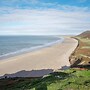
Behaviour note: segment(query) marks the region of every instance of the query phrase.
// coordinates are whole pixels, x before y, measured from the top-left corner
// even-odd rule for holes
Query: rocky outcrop
[[[73,56],[71,55],[69,59],[69,61],[71,65],[71,67],[77,66],[78,65],[82,62],[83,58],[81,57]]]

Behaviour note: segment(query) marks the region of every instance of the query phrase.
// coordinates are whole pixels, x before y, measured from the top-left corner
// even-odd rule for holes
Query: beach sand
[[[62,43],[58,43],[49,47],[43,48],[39,50],[24,54],[23,54],[9,58],[4,60],[0,60],[0,76],[4,75],[5,74],[9,74],[17,72],[23,70],[28,70],[26,71],[35,70],[48,69],[52,69],[56,70],[59,69],[64,66],[70,66],[69,59],[69,57],[73,51],[74,51],[78,44],[78,41],[72,38],[67,38],[69,37],[65,38],[63,42]]]

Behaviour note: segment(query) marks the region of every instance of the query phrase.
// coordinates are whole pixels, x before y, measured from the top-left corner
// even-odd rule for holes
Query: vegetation
[[[32,78],[34,79],[28,78],[13,78],[1,79],[0,82],[0,90],[90,90],[90,71],[88,70],[82,70],[68,69],[69,70],[55,72],[50,74],[47,76],[42,77],[38,78]]]
[[[90,31],[87,31],[75,37],[74,38],[78,40],[79,44],[75,51],[73,52],[70,58],[70,61],[72,65],[72,67],[83,67],[89,69],[90,69]],[[74,59],[71,58],[74,57]]]
[[[86,31],[82,33],[79,35],[77,36],[80,37],[85,38],[89,38],[90,40],[90,30]]]

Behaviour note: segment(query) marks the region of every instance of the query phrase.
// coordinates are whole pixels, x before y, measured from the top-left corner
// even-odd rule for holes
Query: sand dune
[[[23,70],[29,70],[27,71],[34,70],[49,69],[55,69],[53,70],[59,69],[64,66],[68,66],[70,65],[69,61],[69,57],[70,55],[75,49],[78,44],[78,41],[72,38],[65,38],[63,42],[61,43],[56,44],[52,46],[45,48],[39,50],[24,54],[12,57],[5,60],[1,60],[0,63],[0,76],[4,75],[5,74],[9,74],[17,72]]]

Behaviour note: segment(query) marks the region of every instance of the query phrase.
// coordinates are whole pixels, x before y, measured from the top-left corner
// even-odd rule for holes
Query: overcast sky
[[[86,30],[90,30],[90,0],[0,0],[0,35],[49,35],[56,35],[74,34],[78,34]]]

